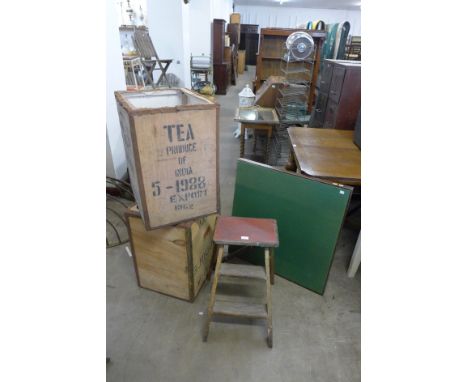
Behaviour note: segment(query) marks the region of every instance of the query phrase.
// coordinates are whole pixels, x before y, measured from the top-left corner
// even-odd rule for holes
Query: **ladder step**
[[[215,314],[230,316],[240,317],[257,318],[267,318],[267,309],[265,304],[250,304],[238,302],[216,301],[214,305],[213,312]]]
[[[266,275],[264,267],[260,266],[252,265],[236,264],[226,263],[222,263],[220,273],[220,275],[226,276],[250,278],[266,280]]]

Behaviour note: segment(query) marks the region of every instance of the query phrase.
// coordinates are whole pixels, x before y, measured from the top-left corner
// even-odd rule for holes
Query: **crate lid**
[[[149,91],[139,91],[135,92],[123,91],[116,91],[115,96],[118,103],[131,115],[153,113],[157,113],[174,112],[186,110],[203,110],[211,108],[215,108],[219,106],[218,104],[201,96],[197,93],[183,88],[162,88]]]

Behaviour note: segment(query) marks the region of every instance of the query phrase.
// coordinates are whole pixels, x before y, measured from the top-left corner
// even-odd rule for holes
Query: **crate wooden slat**
[[[148,289],[189,301],[193,301],[203,285],[209,270],[209,266],[212,258],[213,246],[212,239],[217,215],[213,214],[205,217],[178,224],[174,226],[164,227],[149,231],[146,230],[137,208],[133,207],[127,210],[126,216],[135,270],[139,286]]]
[[[146,228],[152,229],[219,212],[218,147],[219,105],[186,89],[161,89],[147,92],[115,92],[130,178],[136,201]]]

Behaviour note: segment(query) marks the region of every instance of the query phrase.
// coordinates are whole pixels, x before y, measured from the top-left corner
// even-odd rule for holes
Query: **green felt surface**
[[[269,166],[244,159],[238,159],[237,172],[232,215],[237,216],[277,219],[280,246],[275,249],[275,273],[302,286],[320,294],[324,292],[336,245],[343,221],[352,192],[352,188],[344,186],[342,187],[292,173],[275,169]],[[253,248],[243,256],[248,260],[257,264],[263,264],[263,249]]]

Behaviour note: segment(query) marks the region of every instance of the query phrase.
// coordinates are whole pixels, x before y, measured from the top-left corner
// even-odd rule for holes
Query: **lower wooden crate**
[[[213,254],[213,244],[212,239],[217,215],[214,214],[172,226],[168,226],[153,230],[147,231],[136,206],[127,210],[126,216],[135,270],[139,286],[165,294],[190,301],[194,300],[206,279]]]

